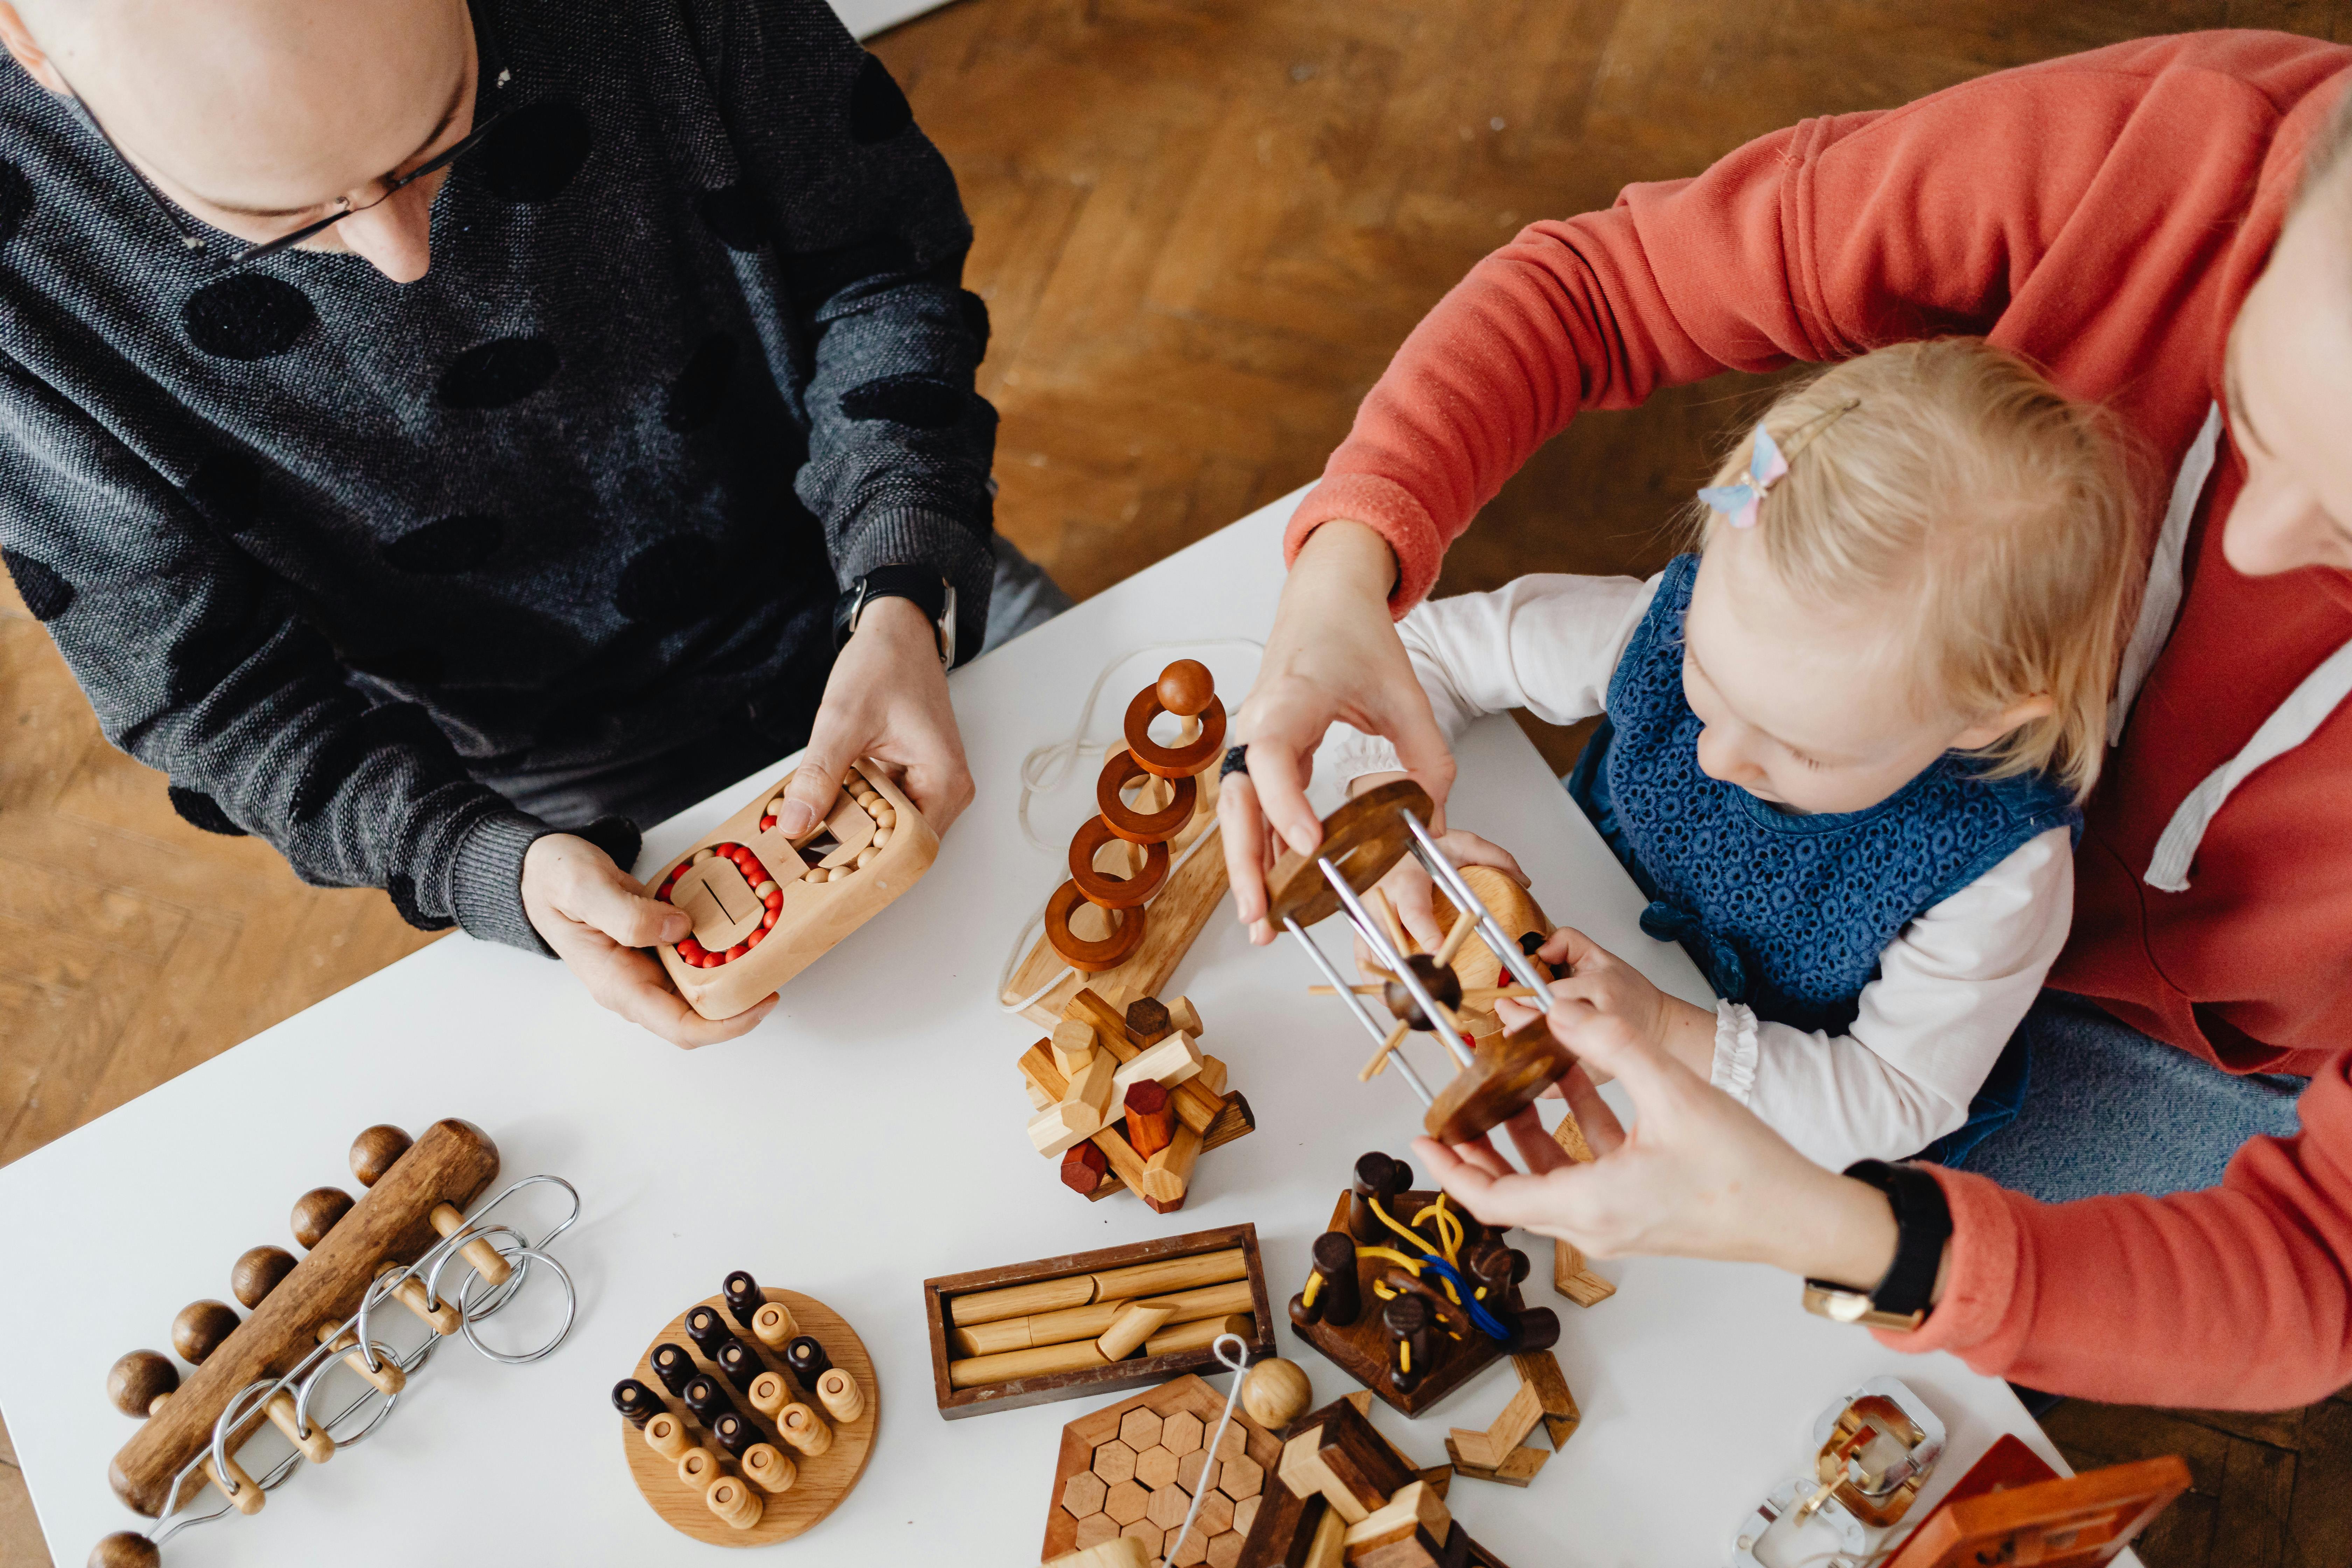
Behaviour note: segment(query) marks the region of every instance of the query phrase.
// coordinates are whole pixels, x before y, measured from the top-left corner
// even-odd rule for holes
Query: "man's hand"
[[[942,834],[972,800],[974,789],[950,699],[934,626],[919,606],[901,597],[872,600],[832,669],[803,760],[785,789],[786,804],[776,828],[793,838],[807,834],[829,808],[850,766],[869,757],[886,767],[935,832]]]
[[[1335,520],[1316,530],[1293,563],[1254,689],[1235,715],[1234,734],[1247,739],[1249,775],[1227,777],[1220,793],[1219,814],[1237,915],[1258,944],[1273,941],[1264,879],[1281,845],[1308,854],[1320,843],[1320,822],[1305,797],[1313,753],[1335,719],[1393,742],[1407,773],[1423,785],[1441,811],[1454,778],[1454,761],[1394,627],[1386,602],[1395,577],[1395,558],[1384,540],[1363,524]]]
[[[525,855],[521,888],[525,910],[534,927],[599,1005],[681,1047],[689,1048],[740,1037],[755,1026],[777,1004],[773,995],[734,1017],[716,1022],[702,1018],[679,996],[658,961],[642,949],[687,936],[692,925],[684,911],[646,896],[644,887],[593,844],[572,835],[552,834],[536,839]]]
[[[1583,1031],[1587,1063],[1614,1075],[1633,1099],[1638,1117],[1631,1131],[1619,1138],[1613,1122],[1586,1128],[1599,1156],[1591,1164],[1573,1164],[1543,1129],[1532,1105],[1504,1128],[1529,1174],[1516,1172],[1487,1139],[1448,1148],[1424,1137],[1413,1143],[1442,1185],[1484,1223],[1521,1227],[1564,1239],[1597,1257],[1651,1254],[1768,1263],[1799,1275],[1871,1286],[1884,1274],[1895,1252],[1893,1214],[1882,1194],[1811,1163],[1752,1113],[1631,1030]],[[1554,1011],[1554,1034],[1564,1040],[1560,1012]]]

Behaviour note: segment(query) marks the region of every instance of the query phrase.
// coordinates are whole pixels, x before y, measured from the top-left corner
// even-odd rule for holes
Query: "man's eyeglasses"
[[[263,260],[323,233],[350,216],[373,208],[404,188],[446,168],[477,147],[507,118],[510,109],[498,111],[455,143],[408,172],[379,183],[378,195],[358,205],[341,197],[331,215],[267,241],[247,245],[226,258],[226,267],[232,270]],[[208,243],[122,152],[77,93],[68,92],[68,100],[79,118],[98,136],[192,252],[208,250]]]

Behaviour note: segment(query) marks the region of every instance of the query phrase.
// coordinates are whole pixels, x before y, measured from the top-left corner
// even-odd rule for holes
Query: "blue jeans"
[[[2292,1136],[2299,1124],[2294,1104],[2309,1080],[2290,1075],[2232,1075],[2122,1024],[2085,999],[2045,989],[2016,1031],[1965,1127],[1922,1154],[2050,1203],[2115,1193],[2161,1194],[2216,1187],[2235,1151],[2253,1136]],[[1987,1114],[2009,1078],[2018,1091],[2006,1114]]]

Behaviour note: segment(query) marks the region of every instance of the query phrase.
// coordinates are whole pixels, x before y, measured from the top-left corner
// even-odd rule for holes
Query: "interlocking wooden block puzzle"
[[[1365,1387],[1409,1417],[1433,1406],[1499,1356],[1548,1352],[1559,1334],[1559,1318],[1549,1309],[1525,1307],[1518,1287],[1530,1269],[1528,1258],[1436,1192],[1411,1190],[1412,1172],[1408,1163],[1374,1152],[1359,1159],[1350,1189],[1341,1194],[1328,1229],[1312,1246],[1312,1269],[1304,1289],[1288,1305],[1295,1331]]]
[[[1225,1399],[1197,1375],[1184,1375],[1071,1423],[1064,1428],[1041,1559],[1045,1562],[1124,1536],[1140,1541],[1150,1560],[1180,1568],[1205,1563],[1212,1568],[1234,1568],[1276,1466],[1280,1447],[1273,1434],[1238,1407],[1213,1453],[1207,1447],[1224,1408]],[[1196,1496],[1201,1503],[1192,1531],[1178,1542],[1179,1530]]]
[[[1064,968],[1076,971],[1036,996],[1023,1011],[1047,1028],[1058,1023],[1074,993],[1084,984],[1140,997],[1160,993],[1223,896],[1228,885],[1215,823],[1216,764],[1223,753],[1227,718],[1208,669],[1195,660],[1179,660],[1135,695],[1125,714],[1122,744],[1109,752],[1097,781],[1097,813],[1075,835],[1068,858],[1069,876],[1047,900],[1045,931],[1017,968],[1000,1000],[1008,1006],[1045,988]],[[1168,744],[1153,739],[1154,721],[1173,718],[1179,733]],[[1173,860],[1192,849],[1180,868]]]
[[[1040,1154],[1058,1162],[1062,1184],[1094,1201],[1130,1188],[1158,1213],[1171,1213],[1183,1206],[1201,1154],[1255,1131],[1254,1114],[1244,1096],[1226,1089],[1226,1064],[1198,1047],[1202,1020],[1187,998],[1168,1005],[1148,995],[1121,1006],[1092,986],[1073,993],[1052,1036],[1031,1046],[1017,1062],[1034,1111],[1027,1133]]]
[[[686,910],[696,923],[688,938],[656,950],[684,999],[707,1019],[730,1017],[764,999],[913,886],[937,857],[938,838],[898,786],[877,766],[852,767],[825,815],[799,840],[788,838],[774,826],[790,774],[763,791],[651,880],[655,897]]]
[[[671,1321],[613,1393],[631,1476],[641,1494],[666,1524],[700,1542],[727,1547],[769,1544],[799,1536],[830,1515],[858,1481],[873,1449],[880,1405],[873,1361],[853,1328],[823,1302],[799,1292],[761,1287],[749,1271],[729,1274],[720,1290]]]
[[[1449,1466],[1418,1468],[1368,1420],[1371,1394],[1359,1392],[1299,1417],[1280,1432],[1281,1452],[1234,1568],[1505,1568],[1499,1560],[1475,1542],[1451,1512]]]
[[[1274,1347],[1268,1302],[1255,1227],[1245,1225],[925,1280],[924,1289],[939,1409],[946,1419],[1126,1389],[1218,1367],[1211,1343],[1220,1333],[1237,1333],[1252,1359],[1271,1357]]]
[[[1580,1423],[1581,1416],[1553,1351],[1517,1353],[1513,1359],[1520,1384],[1492,1424],[1484,1431],[1453,1428],[1446,1440],[1447,1455],[1458,1475],[1526,1488],[1553,1453],[1562,1448]],[[1525,1441],[1540,1424],[1553,1446],[1549,1451],[1532,1447]]]

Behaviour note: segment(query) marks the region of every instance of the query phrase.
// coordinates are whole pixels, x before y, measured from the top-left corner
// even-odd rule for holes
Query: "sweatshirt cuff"
[[[537,839],[558,830],[531,816],[508,807],[485,814],[467,827],[459,842],[451,874],[451,909],[461,927],[477,938],[554,956],[527,917],[520,887],[525,853]]]
[[[1748,1106],[1753,1090],[1759,1050],[1758,1017],[1747,1005],[1727,1000],[1718,1001],[1711,1083],[1742,1105]]]
[[[852,524],[849,545],[835,562],[840,582],[845,586],[878,567],[900,563],[935,567],[954,589],[957,598],[956,647],[959,666],[978,654],[984,639],[994,572],[990,527],[925,509],[901,508],[869,510]]]
[[[1286,568],[1292,563],[1310,533],[1325,522],[1337,520],[1355,521],[1371,528],[1388,542],[1399,562],[1399,575],[1389,602],[1392,616],[1400,619],[1429,594],[1438,577],[1446,542],[1433,517],[1402,485],[1372,474],[1328,476],[1303,499],[1286,529],[1284,545]]]
[[[2011,1194],[1987,1178],[1931,1164],[1918,1164],[1940,1184],[1954,1222],[1944,1295],[1916,1331],[1871,1331],[1886,1348],[1906,1352],[1952,1351],[1979,1373],[1996,1376],[2015,1359],[2024,1315],[2017,1310],[2027,1290],[2021,1230]]]

